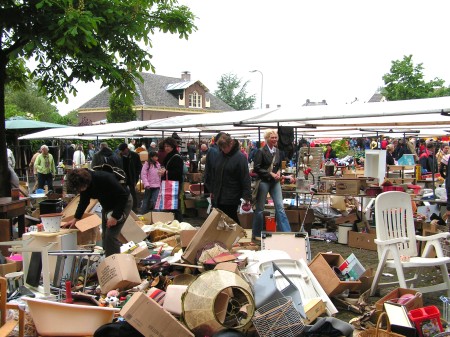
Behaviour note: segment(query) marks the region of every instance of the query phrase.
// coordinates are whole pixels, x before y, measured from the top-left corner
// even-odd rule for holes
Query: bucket
[[[53,213],[49,214],[41,215],[41,220],[44,227],[44,231],[47,232],[58,232],[60,231],[61,221],[63,214],[61,213]]]
[[[58,213],[62,212],[62,200],[55,200],[47,199],[49,200],[44,200],[40,202],[39,201],[40,215],[45,214]]]
[[[343,244],[348,244],[348,232],[352,230],[353,226],[353,224],[350,224],[346,223],[344,224],[340,224],[338,227],[338,243]]]
[[[266,216],[265,219],[265,227],[266,231],[271,232],[276,232],[276,224],[275,217],[273,216]]]

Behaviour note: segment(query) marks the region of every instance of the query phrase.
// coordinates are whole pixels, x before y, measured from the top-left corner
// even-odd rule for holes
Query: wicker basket
[[[404,335],[398,334],[391,331],[391,327],[387,314],[383,311],[378,318],[377,323],[375,328],[370,328],[366,330],[359,333],[357,337],[404,337]],[[386,322],[387,326],[385,331],[383,328],[382,330],[380,326],[382,322],[383,317],[386,317]]]

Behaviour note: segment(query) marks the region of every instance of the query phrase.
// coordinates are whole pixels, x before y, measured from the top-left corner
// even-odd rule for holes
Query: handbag
[[[252,204],[253,206],[256,205],[257,200],[257,196],[261,179],[259,179],[255,181],[254,187],[252,191]],[[274,153],[273,158],[271,164],[268,169],[269,172],[272,171],[276,155]]]
[[[175,210],[179,208],[179,192],[180,186],[179,181],[168,180],[168,176],[166,171],[166,179],[162,180],[160,190],[156,202],[154,210]],[[173,157],[171,157],[167,164],[168,165]]]
[[[174,210],[178,209],[179,203],[179,181],[172,181],[167,179],[161,182],[161,186],[156,202],[155,206],[155,210]]]
[[[379,316],[377,321],[376,328],[372,327],[364,331],[363,331],[356,336],[361,337],[400,337],[405,336],[391,331],[391,327],[388,316],[387,316],[386,312],[382,312]],[[384,318],[385,316],[387,325],[386,330],[380,328],[380,326],[382,322],[383,316]]]
[[[260,308],[264,305],[284,297],[288,297],[292,298],[292,303],[297,311],[298,311],[303,318],[306,318],[299,290],[293,283],[273,261],[269,266],[254,283],[255,303],[256,308]],[[276,283],[275,271],[279,272],[284,280],[289,284],[281,290],[278,289]]]

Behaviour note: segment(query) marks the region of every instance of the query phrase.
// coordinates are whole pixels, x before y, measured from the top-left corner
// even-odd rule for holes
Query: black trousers
[[[236,223],[240,225],[239,219],[238,216],[238,206],[240,205],[233,205],[217,204],[219,205],[215,206],[231,218],[236,221]]]

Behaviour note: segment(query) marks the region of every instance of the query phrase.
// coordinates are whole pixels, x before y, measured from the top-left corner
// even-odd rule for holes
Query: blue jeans
[[[141,214],[145,214],[149,211],[154,209],[156,202],[160,189],[159,187],[155,187],[157,188],[153,188],[145,189],[142,203]]]
[[[254,213],[252,229],[252,237],[260,237],[264,222],[264,215],[263,213],[266,200],[267,193],[269,193],[274,203],[275,209],[275,216],[277,224],[277,231],[282,232],[290,232],[291,228],[287,217],[284,210],[283,203],[281,186],[279,182],[274,182],[270,183],[261,181],[259,187],[257,195],[256,208]]]

